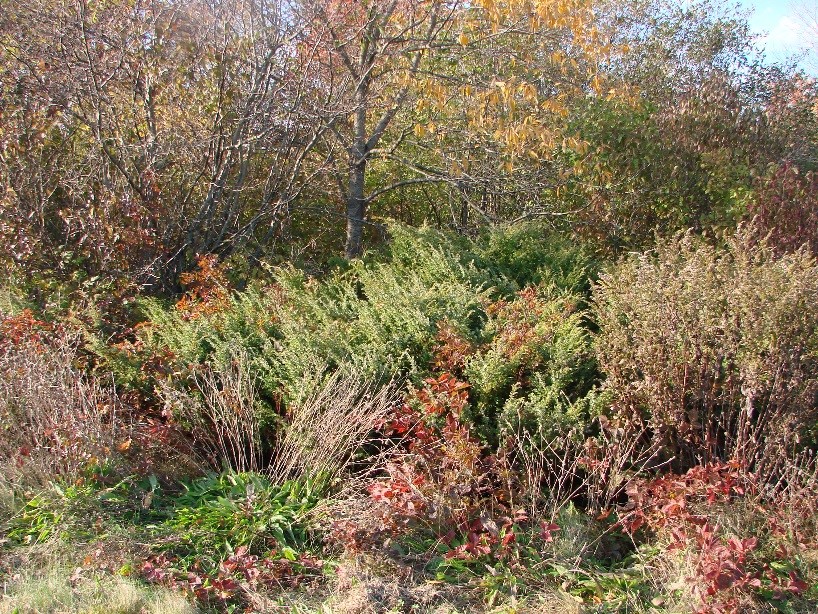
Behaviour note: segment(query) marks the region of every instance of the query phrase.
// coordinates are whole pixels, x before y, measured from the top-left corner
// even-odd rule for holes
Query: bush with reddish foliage
[[[774,516],[774,506],[765,507],[760,502],[756,475],[743,471],[738,462],[698,465],[682,475],[670,474],[656,478],[634,480],[628,487],[629,502],[619,511],[618,526],[636,539],[655,539],[670,553],[677,551],[688,554],[690,575],[686,579],[699,603],[699,613],[726,613],[739,611],[750,602],[761,600],[779,602],[792,595],[800,596],[810,588],[801,578],[788,553],[788,537],[775,522],[768,522],[768,516]]]
[[[779,252],[793,252],[803,247],[818,257],[818,173],[813,171],[803,172],[792,163],[784,163],[776,168],[771,175],[758,180],[754,199],[748,204],[747,219],[752,222],[758,238],[765,239]]]

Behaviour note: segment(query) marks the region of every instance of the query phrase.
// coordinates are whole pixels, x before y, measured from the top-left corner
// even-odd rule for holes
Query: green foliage
[[[574,130],[594,148],[593,164],[574,179],[570,204],[577,211],[574,216],[578,233],[615,252],[648,246],[652,241],[656,231],[666,232],[693,227],[734,227],[742,212],[752,188],[752,175],[745,143],[735,143],[732,148],[721,146],[720,130],[733,129],[734,120],[729,117],[711,117],[715,111],[705,103],[690,112],[703,116],[674,118],[658,104],[649,101],[631,105],[617,101],[595,100],[577,112],[573,120]],[[692,139],[688,133],[696,130],[714,131]]]
[[[747,20],[735,8],[708,0],[698,0],[679,6],[661,2],[627,1],[604,4],[600,20],[610,45],[620,50],[613,61],[600,67],[613,88],[608,96],[589,96],[577,102],[566,119],[566,131],[586,144],[583,152],[559,151],[556,162],[565,169],[567,185],[556,188],[569,195],[555,204],[570,220],[572,230],[613,253],[649,247],[656,231],[667,234],[686,229],[734,229],[752,198],[755,177],[765,174],[768,165],[791,159],[809,165],[814,157],[816,88],[788,67],[765,64]]]
[[[280,383],[274,378],[263,378],[273,369],[266,357],[275,356],[277,340],[280,336],[277,320],[282,298],[279,287],[264,287],[254,284],[242,292],[225,292],[225,300],[214,307],[188,312],[183,304],[169,304],[156,298],[140,298],[139,309],[145,321],[135,327],[132,338],[110,346],[100,337],[91,337],[87,345],[97,356],[101,366],[113,372],[119,384],[127,388],[139,390],[150,397],[158,387],[172,380],[175,385],[193,385],[192,371],[199,365],[208,365],[218,372],[228,369],[238,353],[248,357],[251,368],[262,382],[273,380],[272,385],[261,391],[267,395],[262,401],[266,402],[266,409],[273,405]]]
[[[683,465],[698,457],[727,459],[736,456],[749,465],[764,464],[771,466],[809,442],[808,430],[814,428],[816,417],[815,395],[818,388],[818,283],[818,270],[814,260],[803,252],[778,257],[765,244],[755,244],[742,233],[728,240],[725,248],[717,248],[688,233],[660,243],[655,252],[632,258],[602,276],[594,295],[595,313],[600,329],[595,343],[597,358],[607,377],[605,387],[615,396],[614,415],[628,422],[642,418],[653,438]]]
[[[544,433],[559,424],[576,424],[588,412],[584,399],[597,377],[589,352],[586,325],[581,306],[597,265],[590,255],[537,224],[498,231],[475,242],[424,228],[414,230],[394,224],[390,248],[385,256],[357,262],[318,281],[292,268],[273,269],[274,285],[253,286],[241,292],[222,292],[218,301],[207,302],[194,296],[170,307],[152,299],[142,303],[148,322],[139,326],[135,342],[115,348],[101,349],[124,382],[140,382],[144,390],[147,375],[154,385],[182,387],[196,395],[196,375],[202,364],[217,373],[227,371],[241,355],[258,389],[256,412],[263,428],[275,425],[280,405],[300,404],[335,371],[377,381],[405,375],[417,383],[430,374],[433,362],[439,366],[443,329],[454,331],[458,340],[479,350],[469,359],[466,374],[473,386],[475,403],[469,417],[488,439],[496,441],[499,415],[508,426],[518,427],[521,415],[526,427]],[[540,281],[539,290],[522,293],[510,302],[496,297],[513,297],[516,285],[531,280]]]
[[[62,510],[43,496],[37,496],[27,502],[18,517],[14,518],[6,534],[11,538],[21,543],[36,543],[43,542],[59,532],[59,527],[63,514]]]
[[[317,365],[353,370],[373,379],[400,373],[416,376],[424,375],[439,321],[446,320],[462,323],[467,330],[478,331],[483,321],[482,302],[488,296],[491,276],[461,259],[457,243],[438,233],[427,229],[415,230],[394,226],[388,260],[383,262],[355,263],[349,271],[332,276],[320,284],[307,280],[292,271],[277,278],[289,298],[288,311],[281,321],[283,339],[279,357],[285,383],[296,382]]]
[[[422,377],[430,359],[438,322],[445,319],[461,323],[467,330],[478,331],[484,319],[482,305],[487,299],[493,277],[460,257],[459,246],[444,235],[427,229],[415,231],[396,226],[387,260],[354,263],[346,270],[334,272],[320,282],[292,268],[273,269],[273,286],[253,286],[242,292],[231,292],[217,309],[195,311],[195,318],[178,306],[167,306],[154,299],[143,303],[149,322],[139,328],[137,342],[124,348],[99,350],[110,356],[108,365],[118,368],[122,381],[144,382],[146,364],[156,378],[181,375],[198,364],[208,364],[218,369],[229,365],[238,351],[247,356],[268,413],[282,399],[288,402],[303,400],[310,392],[303,381],[321,382],[322,373],[338,369],[376,380],[399,373]]]
[[[89,516],[99,509],[97,503],[100,499],[100,485],[92,482],[81,485],[72,485],[66,486],[54,483],[47,489],[28,500],[23,507],[7,524],[6,536],[21,544],[31,544],[42,543],[54,538],[70,540],[87,536],[89,527],[85,525]]]
[[[595,279],[600,264],[587,249],[543,224],[537,223],[527,223],[495,229],[484,234],[474,243],[472,250],[478,258],[479,266],[495,271],[497,276],[514,281],[520,289],[530,285],[554,286],[581,295],[590,294],[590,280]]]
[[[490,315],[483,333],[486,342],[467,362],[465,374],[472,387],[474,404],[470,414],[473,421],[495,440],[497,427],[510,432],[518,432],[519,428],[544,437],[550,437],[576,426],[584,427],[589,416],[588,394],[596,381],[597,375],[584,313],[578,310],[579,297],[550,285],[524,289],[511,301],[500,300],[487,308]]]
[[[261,475],[250,473],[224,473],[198,479],[186,485],[184,493],[169,500],[170,507],[164,512],[168,515],[162,526],[171,534],[166,548],[182,556],[191,564],[195,561],[208,560],[214,568],[220,561],[243,545],[251,552],[260,553],[270,550],[275,545],[282,549],[303,547],[309,540],[306,516],[319,501],[321,490],[317,482],[288,481],[276,486]]]
[[[15,316],[24,310],[31,307],[25,297],[25,293],[20,289],[20,284],[14,283],[14,278],[9,282],[0,284],[0,314],[6,317]]]
[[[269,345],[272,340],[280,336],[276,323],[276,316],[280,295],[272,289],[252,286],[244,292],[230,294],[228,303],[217,311],[200,313],[195,317],[190,317],[177,307],[168,307],[156,299],[144,300],[143,307],[150,324],[145,330],[143,341],[148,348],[169,348],[181,364],[185,365],[209,363],[215,365],[229,364],[236,349],[245,349],[251,356],[270,351]]]

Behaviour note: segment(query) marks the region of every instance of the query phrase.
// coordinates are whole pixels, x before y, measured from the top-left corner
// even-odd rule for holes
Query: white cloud
[[[788,15],[784,15],[770,30],[768,34],[762,38],[762,42],[770,51],[777,50],[792,49],[800,46],[803,42],[803,26]]]

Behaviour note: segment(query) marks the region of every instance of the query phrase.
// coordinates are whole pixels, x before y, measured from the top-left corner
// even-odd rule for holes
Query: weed
[[[181,567],[190,568],[199,565],[217,569],[219,562],[243,546],[252,555],[263,553],[274,547],[290,549],[303,547],[311,541],[305,518],[315,506],[321,493],[319,485],[309,481],[288,481],[276,486],[260,474],[246,473],[225,473],[201,478],[185,485],[185,492],[170,500],[171,505],[165,512],[168,517],[163,524],[169,534],[163,548],[168,553],[179,554]]]

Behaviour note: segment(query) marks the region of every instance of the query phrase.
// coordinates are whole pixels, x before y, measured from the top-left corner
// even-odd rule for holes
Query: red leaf
[[[795,594],[800,594],[807,591],[809,589],[809,585],[798,577],[794,571],[790,571],[789,576],[789,583],[785,588]]]

